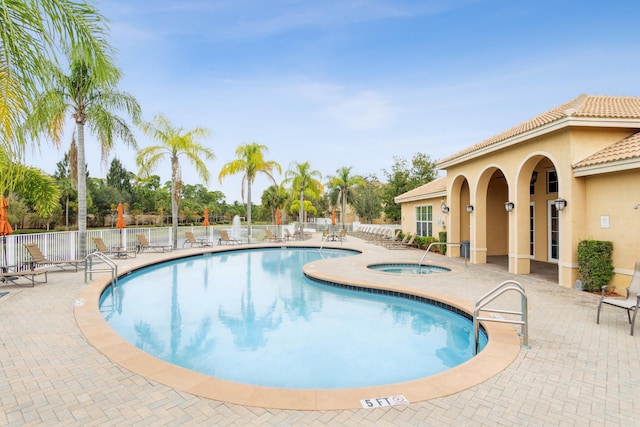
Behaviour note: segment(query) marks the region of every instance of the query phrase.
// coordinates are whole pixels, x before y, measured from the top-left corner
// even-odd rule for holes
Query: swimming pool
[[[343,250],[272,249],[225,252],[167,262],[153,268],[136,271],[121,279],[115,293],[108,287],[101,296],[100,309],[107,322],[124,338],[141,349],[165,361],[216,377],[236,382],[263,386],[308,389],[350,388],[402,382],[435,374],[464,362],[472,356],[471,322],[466,318],[439,307],[418,301],[327,286],[304,277],[301,272],[303,265],[314,260],[346,255]]]
[[[429,265],[413,263],[383,263],[381,264],[372,264],[367,267],[370,269],[387,273],[398,274],[429,274],[450,272],[452,270],[445,267],[434,265]]]

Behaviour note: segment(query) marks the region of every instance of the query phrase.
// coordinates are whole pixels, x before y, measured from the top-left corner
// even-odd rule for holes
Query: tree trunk
[[[85,148],[84,139],[84,123],[76,123],[78,139],[77,144],[78,197],[78,254],[79,258],[84,258],[87,254],[87,207],[86,176]]]
[[[179,167],[177,157],[173,157],[172,160],[172,180],[171,184],[172,204],[172,226],[173,250],[177,249],[178,229],[178,211],[179,207],[178,203],[179,195],[177,194],[178,190],[178,182],[179,178],[178,175]]]
[[[251,213],[252,209],[251,196],[252,187],[252,183],[251,179],[247,179],[247,213],[248,235],[248,243],[251,243],[252,231],[252,218]]]
[[[303,205],[304,199],[304,191],[303,187],[301,187],[300,192],[300,207],[299,211],[300,231],[300,236],[302,239],[304,228],[304,203]]]

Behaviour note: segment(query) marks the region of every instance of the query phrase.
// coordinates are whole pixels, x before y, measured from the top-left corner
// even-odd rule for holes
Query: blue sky
[[[117,62],[124,75],[119,88],[137,97],[147,120],[162,112],[175,125],[190,129],[199,126],[209,128],[213,135],[205,142],[215,152],[216,160],[208,163],[212,176],[209,189],[224,191],[228,202],[240,199],[240,177],[224,179],[222,185],[216,180],[222,165],[234,159],[235,148],[243,142],[257,142],[270,148],[266,158],[280,163],[285,171],[293,161],[308,162],[325,176],[334,174],[339,167],[352,165],[355,174],[384,176],[394,163],[394,156],[409,159],[419,151],[439,160],[582,94],[640,96],[638,81],[640,34],[636,26],[640,3],[630,1],[394,0],[158,0],[105,0],[96,4],[110,20],[112,43],[118,49]],[[105,177],[108,168],[100,165],[96,140],[87,134],[87,151],[91,176]],[[52,173],[68,144],[59,151],[46,147],[47,164],[35,159],[32,163]],[[133,151],[119,147],[113,152],[130,171],[136,172]],[[183,160],[183,178],[186,184],[202,183],[187,162]],[[259,175],[254,189],[254,202],[270,183]],[[170,178],[168,160],[156,171],[164,180]],[[140,147],[153,143],[138,133]]]

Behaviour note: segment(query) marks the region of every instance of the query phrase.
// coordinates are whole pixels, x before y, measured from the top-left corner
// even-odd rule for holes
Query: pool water
[[[367,268],[383,272],[397,274],[429,274],[449,272],[452,271],[448,268],[435,265],[419,265],[416,263],[411,264],[409,263],[391,263],[387,264],[376,264],[368,266]]]
[[[177,260],[135,272],[120,280],[114,293],[110,287],[101,296],[101,312],[110,325],[129,342],[158,358],[214,377],[247,384],[275,387],[306,389],[331,389],[361,387],[403,382],[436,374],[464,362],[473,356],[473,334],[470,320],[445,309],[409,299],[342,289],[313,281],[302,275],[302,266],[311,261],[349,255],[354,252],[324,249],[320,251],[301,248],[237,250]],[[486,336],[482,335],[481,347],[486,344]]]

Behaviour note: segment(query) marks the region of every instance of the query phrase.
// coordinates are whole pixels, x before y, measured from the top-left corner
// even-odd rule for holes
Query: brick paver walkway
[[[479,385],[451,396],[389,408],[336,411],[293,411],[247,407],[199,398],[140,377],[111,362],[86,342],[74,319],[74,300],[84,285],[84,273],[51,273],[49,283],[30,287],[0,285],[0,291],[9,291],[0,301],[0,425],[16,426],[31,425],[159,425],[281,426],[294,425],[402,426],[411,425],[640,425],[640,336],[630,337],[625,312],[606,307],[599,326],[595,324],[597,296],[565,288],[534,277],[516,276],[484,266],[472,266],[465,271],[429,285],[441,291],[473,301],[503,280],[516,279],[525,286],[529,301],[529,349],[523,349],[514,363],[501,373]],[[391,251],[375,247],[374,252],[380,257],[419,259],[422,253],[417,251]],[[351,237],[348,245],[368,247],[373,246]],[[144,254],[136,259],[142,261],[156,255]]]

